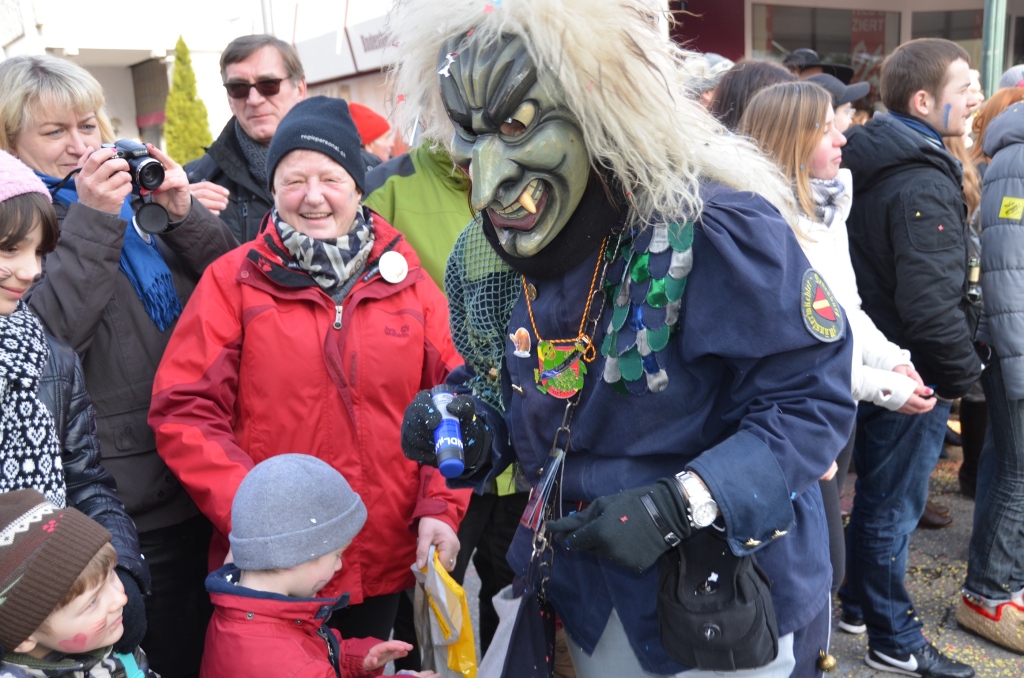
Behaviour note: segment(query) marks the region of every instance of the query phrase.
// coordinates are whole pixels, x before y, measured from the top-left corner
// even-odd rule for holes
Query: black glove
[[[402,448],[406,458],[436,467],[438,462],[434,453],[434,444],[433,433],[441,421],[441,414],[433,403],[429,391],[425,390],[419,392],[405,411],[401,434]],[[464,461],[466,473],[475,468],[491,447],[493,434],[483,418],[476,415],[474,399],[469,395],[462,394],[455,397],[447,406],[448,412],[458,418],[462,433]]]
[[[555,539],[564,543],[572,550],[589,551],[631,570],[643,572],[656,563],[661,555],[690,536],[692,529],[686,514],[688,504],[674,479],[662,479],[651,485],[623,491],[618,494],[599,498],[582,511],[547,523],[547,527],[554,535]]]
[[[123,632],[122,636],[114,646],[115,651],[122,654],[131,654],[141,643],[147,630],[144,599],[137,582],[131,574],[125,570],[118,567],[115,571],[121,582],[128,600],[122,611]]]

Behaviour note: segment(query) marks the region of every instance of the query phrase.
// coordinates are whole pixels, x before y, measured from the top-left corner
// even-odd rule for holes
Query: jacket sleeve
[[[64,432],[62,458],[67,488],[68,505],[74,507],[106,528],[113,535],[113,544],[118,554],[118,566],[132,575],[142,592],[150,593],[150,575],[148,566],[142,556],[136,527],[116,492],[116,482],[100,463],[100,450],[95,413],[85,386],[81,364],[76,354],[69,352],[74,361],[74,367]]]
[[[417,283],[423,306],[425,331],[423,371],[421,375],[421,388],[428,389],[445,382],[448,375],[463,363],[452,342],[446,300],[431,278],[421,269],[421,278]],[[412,520],[427,516],[442,520],[457,532],[461,521],[468,507],[471,491],[449,488],[445,479],[435,467],[422,466],[420,470],[420,489]]]
[[[729,400],[720,410],[725,418],[736,423],[736,431],[697,456],[687,466],[704,480],[721,509],[731,550],[738,554],[748,553],[792,528],[795,521],[794,501],[818,482],[849,438],[856,409],[849,389],[853,347],[848,331],[832,336],[823,329],[817,333],[804,319],[816,295],[814,273],[789,227],[763,199],[732,191],[726,196],[707,202],[693,245],[693,265],[681,313],[683,341],[689,361],[715,360],[724,362],[732,379],[719,397]],[[757,478],[756,489],[752,485],[743,478]],[[760,328],[754,337],[749,328]]]
[[[375,670],[368,672],[364,670],[364,661],[371,648],[381,642],[374,638],[358,638],[356,639],[342,639],[341,644],[341,661],[342,677],[347,678],[371,678],[382,675],[385,667],[382,666]]]
[[[950,400],[963,395],[980,376],[981,365],[973,346],[973,331],[965,311],[966,246],[961,195],[950,195],[947,183],[916,182],[914,186],[901,193],[899,202],[890,206],[891,237],[896,271],[895,305],[903,325],[909,348],[923,371],[930,375],[939,396]]]
[[[997,152],[986,174],[980,210],[983,235],[981,262],[983,275],[984,307],[987,339],[999,357],[1007,397],[1012,400],[1024,399],[1024,285],[1022,278],[1024,271],[1024,226],[1019,205],[1024,199],[1024,173],[1021,169],[1021,163],[1024,159],[1020,143]]]
[[[237,284],[224,267],[214,265],[204,274],[179,320],[156,373],[149,422],[155,434],[158,452],[200,509],[223,535],[230,534],[231,503],[239,484],[254,462],[237,444],[234,434],[234,415],[242,340],[240,304],[235,293]]]
[[[106,306],[113,295],[123,241],[127,223],[116,215],[104,213],[79,203],[71,203],[62,221],[60,235],[56,249],[44,257],[42,278],[27,293],[26,300],[31,309],[39,316],[50,333],[68,344],[81,356],[88,348],[104,314]]]
[[[239,245],[238,241],[224,222],[210,212],[197,200],[193,198],[190,212],[183,222],[171,231],[161,236],[163,240],[175,253],[187,269],[197,277],[203,273],[208,265],[221,256]]]

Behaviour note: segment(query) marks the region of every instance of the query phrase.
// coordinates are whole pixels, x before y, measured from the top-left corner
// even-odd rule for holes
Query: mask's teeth
[[[531,214],[536,214],[537,210],[536,205],[530,193],[532,182],[531,185],[527,185],[518,199],[519,204]]]

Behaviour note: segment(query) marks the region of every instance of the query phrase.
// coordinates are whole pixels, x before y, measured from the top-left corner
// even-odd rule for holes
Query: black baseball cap
[[[808,76],[805,80],[816,83],[828,91],[831,95],[834,108],[859,100],[868,94],[870,90],[870,84],[866,82],[861,82],[849,85],[845,84],[835,77],[825,73]]]
[[[793,51],[784,58],[783,65],[791,70],[795,70],[800,73],[809,68],[820,67],[823,73],[831,75],[839,80],[844,84],[848,84],[854,75],[854,71],[852,67],[840,64],[822,62],[817,52],[808,48],[800,48]]]

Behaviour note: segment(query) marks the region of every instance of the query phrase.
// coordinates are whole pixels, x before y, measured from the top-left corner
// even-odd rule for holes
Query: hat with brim
[[[839,80],[844,84],[848,84],[853,79],[854,69],[846,65],[822,62],[816,51],[808,48],[801,48],[793,51],[783,59],[783,65],[790,69],[794,69],[801,73],[810,68],[816,67],[821,68],[823,73],[831,75]]]
[[[816,83],[828,91],[832,98],[833,107],[837,108],[842,105],[856,101],[866,96],[870,90],[870,83],[862,82],[846,85],[837,78],[825,73],[809,76],[805,80]]]

